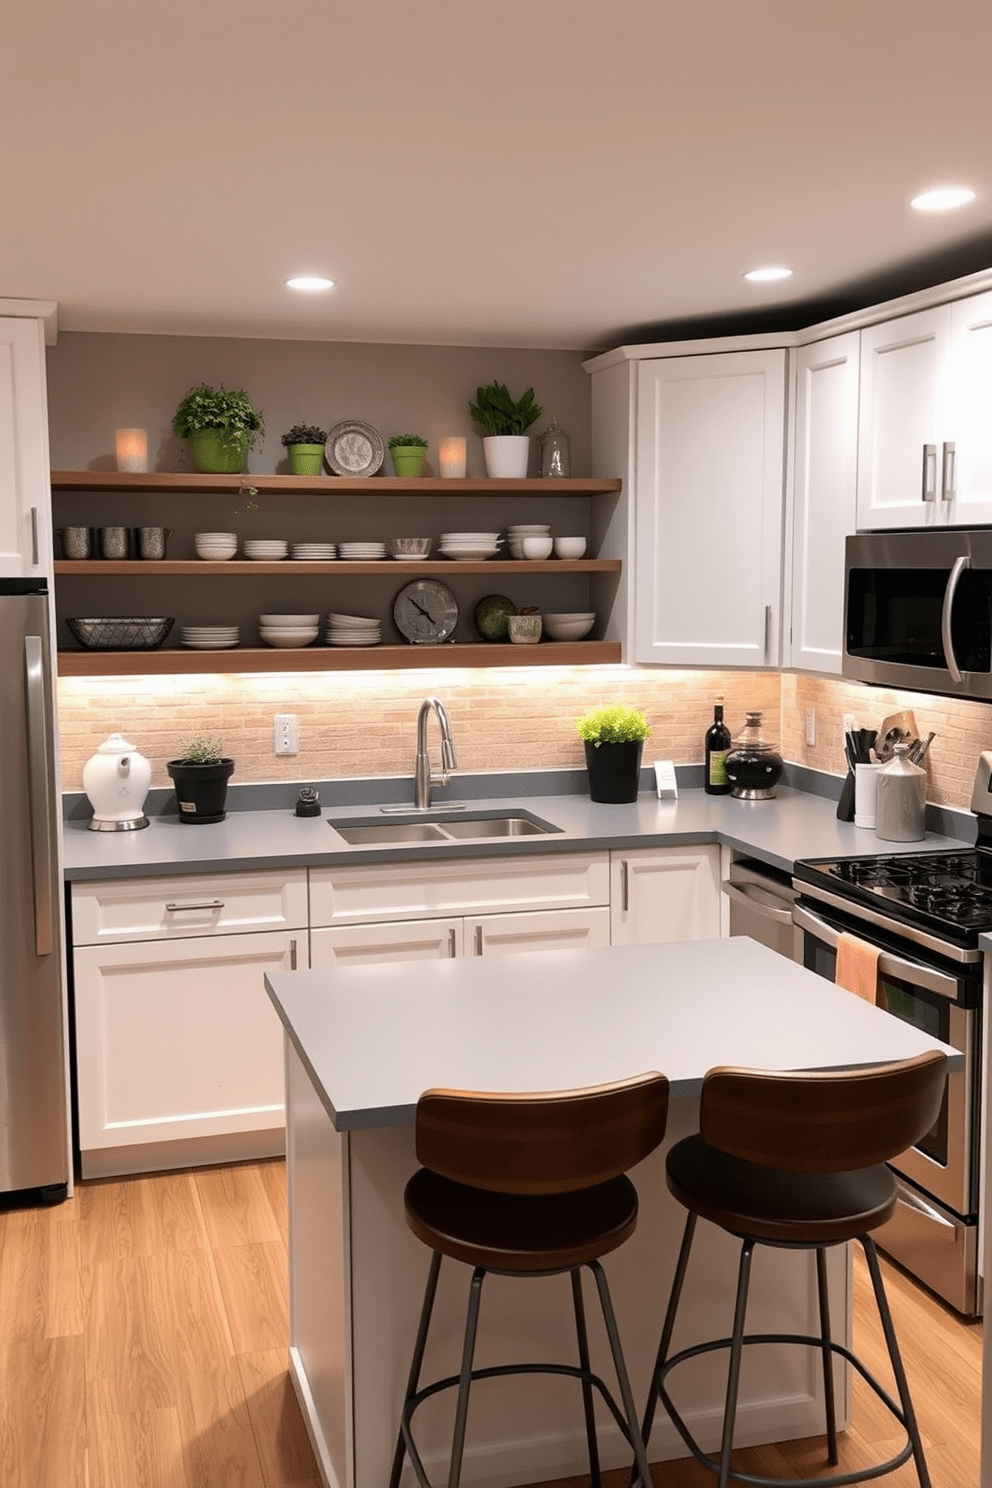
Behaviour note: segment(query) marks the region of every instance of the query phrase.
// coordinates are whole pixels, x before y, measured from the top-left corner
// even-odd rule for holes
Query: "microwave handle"
[[[955,560],[946,586],[943,600],[941,620],[941,639],[946,665],[953,683],[961,683],[962,675],[954,654],[951,627],[952,608],[957,588],[962,572],[970,566],[970,556],[961,554]]]
[[[956,979],[934,969],[902,958],[889,952],[881,951],[878,961],[879,975],[900,978],[953,1001],[958,997],[958,983]],[[795,926],[814,935],[831,949],[836,950],[841,932],[801,906],[796,904],[793,911],[793,921]]]

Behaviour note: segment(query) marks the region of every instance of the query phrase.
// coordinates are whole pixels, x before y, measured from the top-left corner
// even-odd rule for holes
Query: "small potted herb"
[[[303,476],[317,476],[322,473],[327,433],[325,429],[314,425],[298,424],[282,435],[282,443],[286,448],[291,473]]]
[[[397,476],[418,477],[422,475],[428,444],[427,440],[416,434],[401,434],[391,436],[388,441],[394,471]]]
[[[189,439],[192,448],[194,469],[202,473],[241,473],[244,469],[248,452],[259,437],[264,437],[263,415],[253,407],[244,390],[229,390],[202,384],[189,390],[178,406],[173,418],[173,431],[179,437]]]
[[[202,734],[197,734],[180,743],[181,756],[167,763],[167,771],[175,786],[180,821],[189,824],[207,824],[224,820],[228,780],[235,770],[235,760],[224,756],[222,740]]]
[[[487,474],[490,478],[527,477],[530,440],[525,431],[542,415],[542,409],[536,402],[532,386],[519,399],[514,400],[505,385],[494,380],[492,384],[477,389],[476,402],[469,404],[470,415],[484,430],[483,442]]]
[[[651,729],[643,713],[627,704],[616,703],[595,707],[577,720],[576,727],[579,737],[583,740],[591,801],[620,804],[636,802],[644,740],[650,735]]]

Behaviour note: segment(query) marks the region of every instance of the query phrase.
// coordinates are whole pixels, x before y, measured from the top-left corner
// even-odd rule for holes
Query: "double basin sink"
[[[518,810],[455,814],[448,809],[443,817],[405,816],[386,821],[381,818],[328,819],[328,825],[349,844],[359,846],[447,843],[524,838],[559,833],[562,829],[528,812]]]

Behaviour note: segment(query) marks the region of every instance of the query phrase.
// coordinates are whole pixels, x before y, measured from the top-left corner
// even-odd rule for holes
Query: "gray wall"
[[[121,426],[148,429],[150,469],[190,469],[186,443],[173,437],[170,420],[187,389],[201,382],[243,389],[265,418],[266,439],[249,457],[249,471],[267,474],[287,469],[280,435],[298,421],[330,426],[348,417],[367,420],[387,439],[393,433],[418,432],[429,441],[427,474],[436,473],[437,440],[446,434],[468,435],[468,475],[484,475],[482,439],[467,410],[478,386],[496,379],[505,383],[516,398],[531,384],[544,414],[530,432],[540,434],[554,416],[572,439],[572,474],[590,474],[590,380],[581,367],[581,353],[477,348],[459,348],[63,332],[48,353],[48,388],[52,467],[59,469],[114,469],[114,430]],[[537,441],[532,442],[532,474],[536,474]],[[393,473],[387,457],[382,473]]]

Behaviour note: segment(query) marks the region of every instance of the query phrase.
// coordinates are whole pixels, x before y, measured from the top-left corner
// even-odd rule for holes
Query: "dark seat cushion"
[[[801,1173],[766,1167],[729,1155],[695,1134],[677,1143],[667,1156],[667,1180],[670,1191],[685,1208],[738,1235],[787,1243],[811,1245],[844,1241],[880,1227],[895,1209],[897,1183],[884,1164],[851,1172]]]
[[[621,1176],[587,1189],[555,1195],[513,1195],[477,1189],[446,1178],[428,1169],[421,1169],[409,1180],[405,1192],[406,1221],[415,1235],[430,1248],[471,1265],[516,1272],[532,1272],[571,1267],[606,1254],[620,1246],[636,1228],[637,1193],[629,1178]]]

